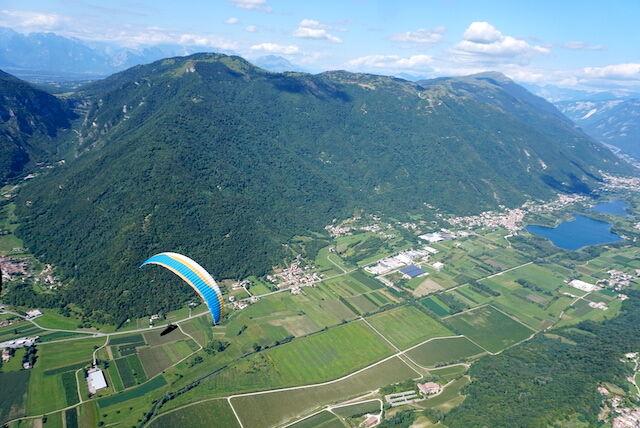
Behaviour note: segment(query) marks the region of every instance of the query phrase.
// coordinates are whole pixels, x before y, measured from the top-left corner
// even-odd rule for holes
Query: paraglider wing
[[[153,256],[146,260],[140,267],[150,264],[156,264],[166,268],[176,274],[194,289],[207,304],[212,315],[214,324],[218,324],[224,308],[222,295],[217,284],[208,272],[197,263],[191,259],[178,253],[165,252]]]

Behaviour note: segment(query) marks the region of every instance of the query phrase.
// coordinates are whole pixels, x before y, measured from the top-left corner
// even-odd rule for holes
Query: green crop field
[[[122,380],[118,372],[117,365],[112,362],[111,364],[110,362],[108,369],[107,368],[108,375],[111,381],[111,383],[115,391],[120,391],[125,388],[124,387]]]
[[[145,370],[149,377],[152,377],[161,372],[171,365],[171,360],[165,351],[163,346],[159,346],[155,347],[145,348],[140,349],[139,357]]]
[[[42,316],[38,317],[35,321],[41,326],[45,328],[55,329],[70,330],[74,330],[78,328],[79,320],[74,318],[64,316],[60,314],[53,310],[46,310]]]
[[[244,426],[250,427],[259,426],[272,426],[296,419],[299,415],[308,414],[325,404],[342,401],[389,384],[399,382],[419,376],[403,362],[395,357],[346,379],[315,387],[234,398],[232,402],[237,411]]]
[[[314,415],[290,425],[291,428],[343,428],[344,426],[336,416],[330,412],[324,411],[315,415]]]
[[[118,372],[124,388],[130,387],[136,384],[135,378],[131,369],[125,357],[114,360],[117,368]]]
[[[163,336],[160,333],[163,331],[159,329],[152,332],[144,333],[143,335],[146,342],[149,346],[153,346],[165,344],[180,340],[188,340],[189,338],[178,329],[173,330],[172,332]]]
[[[188,334],[194,337],[194,338],[200,345],[204,345],[211,339],[212,335],[212,325],[208,322],[206,317],[201,316],[180,324],[180,327]]]
[[[377,290],[382,288],[385,286],[381,282],[369,276],[363,272],[358,270],[349,274],[348,276],[361,283],[373,290]]]
[[[154,390],[163,386],[167,383],[163,376],[159,376],[135,388],[130,389],[121,393],[99,399],[98,404],[100,408],[109,407],[122,402],[140,397]]]
[[[38,343],[44,343],[62,339],[65,339],[73,337],[79,338],[82,337],[89,337],[88,335],[80,333],[68,332],[59,331],[57,332],[52,332],[46,333],[40,336],[39,335]]]
[[[429,373],[435,376],[438,376],[442,381],[447,381],[458,378],[468,371],[467,367],[463,365],[456,365],[429,370]]]
[[[534,331],[529,328],[490,306],[485,306],[462,313],[457,314],[446,319],[446,323],[455,331],[457,331],[466,336],[474,342],[491,352],[497,352],[513,344],[525,339],[531,335]]]
[[[434,297],[429,297],[421,300],[421,302],[429,309],[439,316],[445,316],[449,315],[449,312],[445,305]]]
[[[140,360],[136,354],[126,356],[127,363],[131,369],[132,373],[135,377],[136,383],[142,383],[146,381],[147,377],[143,367]]]
[[[204,402],[189,406],[178,410],[163,414],[153,420],[149,426],[152,428],[177,427],[194,427],[199,426],[222,427],[238,427],[239,425],[231,409],[226,400],[222,399],[217,399]]]
[[[92,357],[94,346],[100,346],[104,344],[105,338],[92,339],[46,344],[43,344],[38,347],[38,355],[39,357],[37,366],[44,370],[67,366],[74,363],[78,363],[82,361],[90,361]]]
[[[447,338],[435,339],[421,345],[407,352],[408,357],[422,366],[427,367],[432,367],[443,364],[456,362],[484,352],[485,351],[470,341],[465,337],[456,337],[454,338]]]
[[[145,341],[142,334],[133,334],[131,335],[125,335],[113,337],[109,340],[109,345],[137,344],[144,345]]]
[[[430,338],[442,336],[452,335],[451,331],[441,324],[414,307],[405,305],[373,316],[366,320],[386,338],[391,341],[394,345],[401,349],[405,349],[413,345]]]
[[[62,374],[61,378],[67,405],[73,405],[79,402],[75,372],[69,371]]]
[[[71,408],[73,409],[69,409],[64,412],[65,416],[65,426],[68,428],[78,428],[78,417],[77,412],[75,408]]]
[[[77,407],[78,413],[79,427],[93,427],[98,426],[98,415],[96,403],[95,401],[89,401],[84,403]]]
[[[212,384],[212,388],[224,391],[236,391],[261,389],[271,387],[298,385],[324,381],[342,376],[391,354],[391,347],[373,331],[362,322],[356,322],[330,329],[324,332],[312,335],[249,357],[232,366],[204,382]]]
[[[359,296],[350,297],[346,299],[349,306],[354,308],[358,313],[363,314],[374,312],[378,309],[378,306],[368,299],[363,295],[357,295]]]
[[[334,407],[333,412],[344,418],[355,417],[361,416],[368,413],[371,414],[375,414],[380,413],[382,407],[380,401],[376,400],[373,400],[335,408]]]
[[[31,336],[40,335],[44,333],[45,331],[28,322],[20,322],[4,327],[0,328],[0,341],[6,341],[25,336]]]
[[[30,371],[16,371],[14,372],[0,372],[0,424],[17,417],[25,415],[25,410],[27,387],[29,383]]]

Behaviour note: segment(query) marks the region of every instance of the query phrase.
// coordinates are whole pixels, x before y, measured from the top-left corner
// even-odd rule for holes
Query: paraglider
[[[207,304],[212,316],[214,324],[218,324],[222,314],[224,306],[222,295],[218,285],[208,272],[197,263],[191,259],[181,254],[169,252],[165,252],[154,255],[141,264],[141,268],[148,264],[156,264],[166,268],[177,275],[194,289]]]

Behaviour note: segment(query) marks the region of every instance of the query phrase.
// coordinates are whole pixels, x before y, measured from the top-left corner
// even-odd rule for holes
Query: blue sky
[[[106,41],[135,48],[162,43],[200,46],[204,50],[229,49],[249,59],[268,54],[279,55],[314,72],[331,69],[393,74],[405,73],[423,76],[459,75],[488,70],[498,70],[521,82],[581,88],[636,88],[640,86],[640,33],[637,29],[640,6],[639,1],[484,1],[450,0],[397,1],[337,0],[214,0],[175,1],[115,0],[107,2],[79,0],[0,1],[0,24],[22,32],[49,31],[86,40]]]

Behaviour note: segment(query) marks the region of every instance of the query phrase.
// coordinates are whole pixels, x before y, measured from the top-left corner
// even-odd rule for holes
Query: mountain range
[[[127,47],[107,42],[88,41],[67,37],[54,33],[45,33],[39,32],[23,34],[6,27],[0,27],[0,68],[28,81],[40,83],[93,80],[105,77],[111,74],[137,65],[149,63],[163,58],[191,54],[203,51],[203,46],[172,44],[168,43],[149,46]],[[274,55],[267,55],[254,58],[253,63],[272,72],[295,71],[306,71],[301,67],[293,64],[283,57]],[[234,52],[217,48],[216,52],[232,54]]]
[[[558,102],[556,104],[561,111],[570,118],[588,134],[601,142],[614,146],[636,159],[640,161],[640,98],[617,98],[601,100],[592,98],[586,100]]]
[[[335,71],[314,75],[296,72],[274,73],[257,67],[239,57],[219,54],[198,54],[165,59],[132,68],[84,86],[60,99],[60,105],[81,115],[59,141],[67,160],[23,186],[16,199],[21,225],[17,232],[38,259],[54,264],[69,285],[59,294],[60,301],[79,304],[96,320],[113,322],[177,307],[191,297],[189,291],[172,287],[166,281],[142,282],[137,266],[150,255],[165,250],[185,252],[209,268],[216,278],[234,278],[264,274],[291,254],[285,245],[296,235],[312,236],[309,248],[322,244],[325,224],[363,211],[407,220],[411,214],[427,215],[429,206],[453,214],[474,214],[503,205],[515,206],[529,199],[552,198],[558,191],[590,194],[603,172],[629,174],[632,168],[577,128],[552,105],[498,73],[411,82],[391,77]]]

